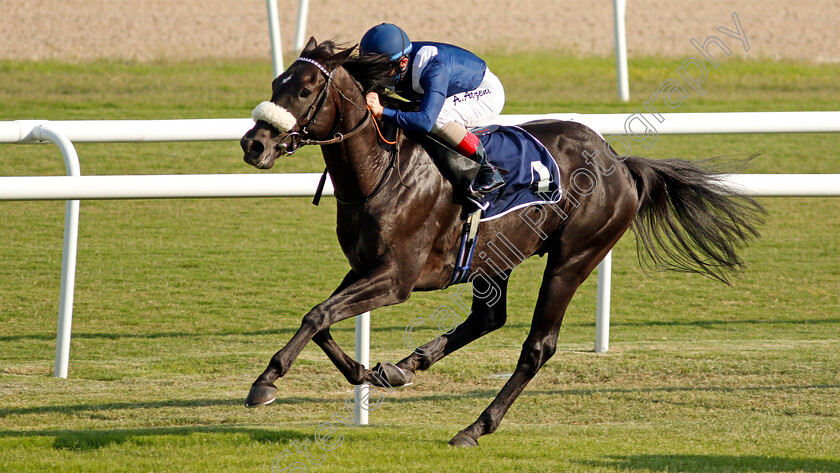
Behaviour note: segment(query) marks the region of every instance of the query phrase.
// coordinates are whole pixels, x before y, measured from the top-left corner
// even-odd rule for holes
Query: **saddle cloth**
[[[495,166],[510,171],[505,177],[505,185],[485,195],[481,201],[469,197],[472,203],[483,210],[482,222],[495,219],[513,211],[529,206],[543,204],[553,204],[562,200],[562,190],[560,186],[560,169],[543,144],[525,130],[517,126],[494,126],[472,129],[471,132],[479,136],[490,162]]]

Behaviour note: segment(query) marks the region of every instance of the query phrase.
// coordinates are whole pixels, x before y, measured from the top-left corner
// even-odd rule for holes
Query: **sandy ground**
[[[269,57],[270,51],[265,0],[0,0],[0,58],[84,60],[94,58],[145,60],[161,58],[236,57]],[[401,24],[412,38],[451,42],[479,51],[557,50],[582,54],[611,55],[614,46],[612,1],[604,0],[493,0],[475,1],[425,0],[416,2],[372,0],[361,2],[342,0],[311,0],[306,34],[322,40],[330,38],[356,42],[369,26],[385,21]],[[698,54],[690,44],[692,37],[701,42],[722,26],[735,31],[732,14],[736,12],[751,49],[733,49],[734,53],[749,57],[791,58],[822,62],[840,62],[840,0],[748,0],[740,1],[628,0],[627,23],[629,55],[663,55],[680,58]],[[298,0],[278,0],[284,50],[291,52],[298,9]],[[731,47],[740,47],[737,41],[729,37]]]

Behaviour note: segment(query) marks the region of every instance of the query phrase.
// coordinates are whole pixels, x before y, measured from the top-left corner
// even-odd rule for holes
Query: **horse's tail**
[[[631,228],[637,237],[637,251],[641,265],[651,268],[699,273],[726,283],[730,274],[740,274],[743,264],[736,251],[750,239],[758,236],[757,226],[763,222],[764,209],[752,198],[734,193],[722,184],[720,177],[726,172],[716,159],[694,162],[675,159],[655,160],[632,156],[624,161],[636,183],[639,199],[639,207]],[[741,169],[756,155],[738,163]]]

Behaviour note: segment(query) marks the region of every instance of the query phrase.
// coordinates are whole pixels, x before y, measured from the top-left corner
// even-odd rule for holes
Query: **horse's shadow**
[[[52,437],[55,449],[92,450],[145,437],[160,436],[187,436],[195,434],[245,434],[255,443],[283,444],[296,440],[305,440],[306,435],[294,430],[282,430],[226,425],[203,425],[199,426],[110,429],[50,430],[21,431],[11,430],[0,431],[0,438],[31,436]],[[840,471],[840,461],[813,459],[795,459],[754,456],[696,455],[659,455],[610,456],[603,459],[583,462],[592,466],[603,466],[626,470],[680,471],[709,471],[709,465],[721,465],[720,471],[748,472],[827,471]],[[235,407],[243,405],[239,399],[186,399],[160,401],[1,408],[0,417],[15,415],[87,412],[162,408]],[[492,389],[472,389],[463,393],[417,395],[400,397],[388,396],[384,402],[398,404],[493,398],[496,391]],[[837,388],[837,385],[807,385],[803,386],[769,386],[733,388],[725,387],[665,387],[640,390],[646,392],[699,391],[739,391]],[[524,393],[525,396],[556,395],[589,395],[597,393],[612,393],[639,392],[639,389],[611,388],[591,389],[540,390]],[[276,399],[277,405],[341,403],[343,409],[343,399],[294,396]]]
[[[600,460],[581,460],[576,462],[586,466],[612,469],[624,471],[675,471],[688,473],[713,471],[726,472],[831,472],[840,471],[840,461],[829,459],[805,458],[789,458],[753,455],[713,455],[691,454],[641,454],[637,455],[617,455],[604,457]]]
[[[55,430],[51,429],[31,430],[0,430],[0,438],[9,438],[35,436],[53,438],[53,448],[83,451],[121,444],[141,438],[157,436],[188,436],[196,434],[245,434],[252,442],[275,444],[284,444],[294,440],[304,440],[306,435],[297,431],[249,427],[234,425],[200,425],[196,426],[162,427],[144,427],[120,429],[99,429]],[[103,411],[169,408],[232,407],[244,407],[239,399],[178,399],[161,401],[62,405],[4,408],[0,410],[0,418],[15,415],[64,413],[69,414],[88,414]],[[305,404],[334,402],[334,399],[324,399],[298,396],[278,400],[277,404]]]
[[[37,436],[54,438],[53,444],[54,448],[78,451],[87,451],[124,443],[146,437],[161,436],[188,436],[196,434],[245,434],[254,442],[273,444],[284,444],[294,440],[303,440],[307,438],[306,434],[292,430],[263,429],[251,427],[227,426],[192,426],[188,427],[167,427],[145,428],[115,429],[46,430],[26,431],[0,431],[0,438],[7,437]]]
[[[226,330],[211,332],[185,332],[181,331],[136,333],[77,332],[72,335],[73,339],[104,339],[108,340],[127,339],[148,339],[171,338],[182,339],[189,338],[202,340],[207,337],[246,336],[266,336],[270,335],[285,336],[292,335],[297,331],[297,327],[291,328],[276,328],[248,331]],[[30,334],[8,335],[0,336],[0,342],[22,341],[29,340],[41,340],[48,341],[55,340],[56,335],[48,333],[38,334],[28,333]],[[406,326],[381,326],[370,328],[371,333],[385,332],[404,333]],[[351,326],[345,327],[331,327],[331,333],[345,333],[354,332],[355,328]]]
[[[50,405],[41,406],[23,407],[0,408],[0,418],[15,415],[64,413],[73,413],[120,410],[171,408],[194,408],[218,406],[244,407],[241,399],[174,399],[174,400],[139,402],[104,403],[98,404]],[[324,403],[335,402],[335,399],[300,396],[293,396],[278,399],[276,404],[287,404]]]
[[[241,399],[175,399],[161,401],[85,404],[0,408],[0,418],[17,415],[91,412],[121,410],[168,408],[195,408],[216,406],[243,407]],[[525,392],[523,396],[561,395],[566,396],[590,396],[596,394],[607,394],[671,392],[746,392],[819,389],[837,389],[840,385],[793,385],[733,387],[713,386],[692,387],[680,386],[645,388],[542,389]],[[486,399],[495,397],[497,389],[493,388],[475,389],[457,393],[441,393],[412,395],[404,391],[401,396],[395,396],[385,392],[385,403],[405,404],[434,401],[446,401],[472,399]],[[319,398],[308,396],[281,396],[276,399],[274,407],[282,405],[343,403],[349,397],[333,398]],[[10,432],[0,432],[0,436]]]

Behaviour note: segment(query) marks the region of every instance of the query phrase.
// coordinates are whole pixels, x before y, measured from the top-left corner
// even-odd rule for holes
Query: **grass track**
[[[335,203],[328,199],[317,210],[304,199],[83,202],[70,380],[51,379],[64,204],[60,202],[0,202],[0,471],[270,471],[272,460],[287,449],[292,453],[280,466],[306,461],[292,443],[310,441],[320,425],[342,414],[351,390],[317,347],[308,347],[281,385],[281,398],[267,409],[247,410],[241,406],[249,384],[297,327],[302,314],[332,291],[347,267],[333,236]],[[535,257],[518,268],[511,281],[508,324],[423,373],[414,387],[390,393],[371,417],[373,426],[356,429],[335,422],[344,440],[333,452],[314,451],[323,462],[308,471],[445,471],[840,472],[840,243],[840,202],[836,199],[761,199],[769,211],[761,240],[743,250],[748,272],[730,287],[684,274],[644,274],[637,265],[633,237],[623,238],[615,251],[611,351],[603,356],[592,355],[594,280],[583,285],[566,316],[558,352],[525,391],[494,435],[483,438],[480,450],[453,450],[444,444],[458,430],[473,421],[505,381],[497,376],[511,371],[528,328],[543,262]],[[270,63],[210,62],[136,64],[111,62],[81,64],[0,62],[0,119],[204,118],[245,116],[269,91]],[[507,113],[575,112],[600,113],[633,111],[683,60],[644,57],[631,62],[632,102],[616,103],[611,60],[536,54],[487,58],[509,91]],[[731,59],[709,75],[705,97],[691,96],[678,111],[840,110],[840,66]],[[749,172],[838,172],[840,138],[832,134],[661,137],[649,156],[694,158],[764,151]],[[243,163],[236,143],[78,145],[84,174],[257,172]],[[403,336],[408,322],[450,302],[447,291],[415,295],[407,304],[377,311],[373,319],[373,361],[396,361],[408,353]],[[3,146],[0,150],[0,175],[64,174],[63,165],[54,146]],[[304,150],[271,172],[322,171],[318,150]],[[332,332],[339,343],[352,350],[352,322],[343,322]],[[431,324],[413,332],[417,339],[437,336]]]

